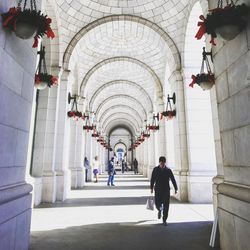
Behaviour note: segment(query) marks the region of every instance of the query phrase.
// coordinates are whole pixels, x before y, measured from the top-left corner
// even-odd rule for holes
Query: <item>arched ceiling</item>
[[[64,51],[72,39],[82,28],[99,19],[112,15],[130,15],[144,18],[149,21],[156,24],[160,27],[174,39],[176,44],[181,43],[181,38],[185,22],[184,18],[187,13],[186,8],[191,0],[117,0],[105,0],[101,1],[93,0],[74,0],[70,1],[54,0],[49,0],[56,3],[56,10],[60,19],[61,28],[60,29],[63,36],[62,42],[63,50]]]
[[[126,80],[116,80],[104,84],[98,88],[92,95],[90,92],[91,99],[89,100],[89,104],[90,110],[97,110],[102,103],[108,100],[112,97],[113,98],[116,96],[125,96],[125,94],[128,99],[136,99],[138,103],[139,102],[141,106],[145,107],[145,112],[152,112],[153,110],[153,102],[148,94],[143,87],[133,82]],[[106,97],[109,96],[108,98]]]
[[[157,100],[162,99],[164,87],[166,83],[165,76],[166,69],[173,71],[181,69],[180,50],[186,25],[185,17],[188,12],[190,1],[186,0],[103,0],[71,0],[67,1],[57,0],[46,0],[53,3],[57,16],[58,30],[60,38],[60,49],[63,68],[74,73],[72,90],[78,90],[78,94],[85,97],[85,106],[96,113],[96,119],[107,136],[114,127],[127,126],[134,136],[139,131],[148,114],[157,111]]]
[[[131,97],[123,96],[119,96],[115,95],[115,96],[109,98],[105,100],[105,102],[100,105],[96,111],[96,119],[100,121],[98,122],[102,122],[102,118],[104,114],[111,113],[113,108],[117,107],[121,108],[125,108],[131,111],[133,110],[131,109],[135,110],[138,117],[141,121],[142,121],[146,120],[147,116],[147,114],[146,112],[141,105],[136,99],[132,99]],[[118,102],[116,101],[117,98],[120,101]],[[118,103],[117,104],[114,105],[114,103]]]

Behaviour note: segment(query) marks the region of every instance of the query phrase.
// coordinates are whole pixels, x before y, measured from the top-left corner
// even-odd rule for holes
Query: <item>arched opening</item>
[[[200,73],[202,57],[202,47],[206,46],[205,41],[203,40],[196,40],[195,35],[197,31],[196,23],[202,11],[199,1],[192,6],[186,29],[186,34],[184,52],[184,80],[186,119],[187,140],[188,146],[188,160],[189,170],[187,179],[188,185],[188,201],[196,203],[200,202],[203,203],[212,201],[212,179],[216,174],[215,138],[214,133],[218,133],[218,128],[214,128],[213,124],[214,120],[214,114],[212,114],[212,99],[215,94],[215,87],[210,91],[203,91],[198,85],[193,88],[187,86],[191,81],[191,75]]]

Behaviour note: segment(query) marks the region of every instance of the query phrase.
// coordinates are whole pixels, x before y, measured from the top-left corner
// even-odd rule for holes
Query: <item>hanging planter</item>
[[[168,94],[167,100],[166,111],[165,111],[161,113],[160,114],[160,119],[164,118],[163,117],[163,116],[168,118],[168,120],[169,120],[176,116],[176,112],[175,108],[173,111],[172,107],[171,102],[171,99],[174,105],[176,102],[176,96],[174,92],[172,97],[171,98]]]
[[[99,134],[96,130],[95,128],[91,136],[95,138],[99,137]]]
[[[72,118],[76,121],[78,121],[78,118],[80,118],[84,120],[85,118],[84,114],[81,113],[83,112],[79,112],[77,106],[77,100],[76,102],[77,95],[70,96],[72,95],[69,92],[68,94],[68,104],[70,104],[71,100],[73,100],[71,108],[71,110],[67,112],[67,116],[70,118]]]
[[[35,75],[35,87],[40,90],[45,89],[48,85],[48,87],[55,86],[58,84],[58,80],[57,77],[44,73],[40,73]]]
[[[76,118],[77,121],[79,119],[77,118],[82,118],[83,114],[82,116],[82,112],[76,111],[68,111],[67,114],[69,118],[73,117],[71,118]]]
[[[23,0],[20,0],[17,7],[10,8],[8,12],[2,14],[2,19],[3,27],[15,32],[16,36],[22,39],[29,39],[34,35],[34,41],[33,48],[38,47],[38,38],[42,38],[46,34],[48,38],[54,39],[55,35],[50,26],[52,21],[47,15],[43,15],[40,10],[37,12],[36,4],[36,0],[30,0],[30,9],[26,8],[27,0],[24,0],[23,9],[21,6]]]
[[[211,52],[207,52],[205,51],[205,47],[203,47],[202,59],[202,63],[200,73],[196,75],[192,75],[191,78],[192,78],[192,82],[188,85],[193,88],[194,86],[194,84],[196,84],[202,88],[204,90],[210,90],[213,86],[215,83],[215,78],[213,73],[212,73],[210,65],[208,59],[207,55],[211,56],[211,61],[212,59],[212,54]],[[204,68],[206,64],[206,69],[207,73],[204,72]]]
[[[143,132],[142,134],[143,138],[149,138],[150,137],[150,133],[145,133]]]
[[[38,67],[36,71],[35,78],[35,87],[40,90],[42,90],[46,88],[46,87],[57,86],[58,82],[58,81],[57,77],[54,76],[47,73],[46,63],[45,58],[45,46],[44,48],[41,44],[41,48],[40,51],[37,52],[38,55],[40,55],[39,60]]]
[[[83,128],[84,131],[85,129],[88,133],[90,130],[93,130],[93,126],[88,125],[84,125]]]
[[[83,130],[86,130],[88,134],[89,131],[94,130],[95,132],[96,128],[96,126],[93,122],[93,124],[90,124],[90,114],[88,111],[88,115],[85,116],[86,119],[85,124],[83,127]],[[101,138],[99,139],[102,139],[102,143],[104,140]]]
[[[199,29],[195,37],[199,40],[206,33],[211,35],[211,39],[210,44],[216,45],[214,40],[218,35],[225,40],[229,41],[235,38],[246,26],[248,19],[249,7],[244,4],[239,5],[235,5],[234,1],[226,0],[226,6],[223,7],[223,0],[218,0],[218,4],[216,9],[212,9],[205,19],[204,15],[199,16],[202,22],[198,22]]]
[[[199,85],[203,90],[210,90],[213,86],[215,82],[214,75],[209,73],[201,73],[203,74],[192,75],[192,82],[188,85],[191,87],[195,86],[193,85],[195,84]]]
[[[168,118],[169,120],[176,116],[176,110],[168,110],[170,111],[165,111],[161,113],[162,117],[161,116],[161,120],[163,116]]]
[[[152,123],[153,124],[146,125],[146,129],[149,130],[150,130],[154,131],[159,130],[159,124],[158,126],[159,118],[159,113],[155,114],[157,115],[153,114]]]

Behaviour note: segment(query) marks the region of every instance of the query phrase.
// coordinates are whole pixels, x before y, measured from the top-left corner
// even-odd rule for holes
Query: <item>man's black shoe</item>
[[[163,225],[166,226],[168,225],[166,221],[163,221]]]
[[[159,210],[158,213],[158,219],[161,219],[161,210]]]

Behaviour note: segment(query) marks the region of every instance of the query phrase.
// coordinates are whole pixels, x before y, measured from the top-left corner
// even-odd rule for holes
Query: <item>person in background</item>
[[[134,173],[137,174],[138,174],[138,162],[135,157],[133,164],[134,164]]]
[[[84,161],[85,173],[85,182],[89,181],[88,180],[88,171],[90,168],[90,164],[88,159],[86,158],[88,157],[84,157]]]
[[[114,158],[113,156],[109,162],[108,167],[108,176],[109,174],[108,179],[107,185],[109,186],[112,185],[110,186],[115,186],[113,182],[114,182],[115,169],[114,164]]]
[[[123,158],[122,163],[122,173],[124,173],[125,169],[125,162]]]
[[[158,211],[158,219],[162,218],[161,217],[161,213],[162,207],[163,204],[163,225],[167,227],[167,221],[169,208],[170,194],[170,190],[169,181],[170,179],[175,189],[175,193],[176,195],[178,189],[177,186],[176,181],[173,174],[171,169],[166,166],[166,158],[162,155],[159,159],[159,165],[153,169],[153,170],[150,183],[151,192],[152,194],[154,190],[155,192],[155,205]]]
[[[93,172],[95,179],[96,184],[98,182],[99,174],[99,166],[100,164],[98,160],[98,156],[95,156],[93,163]]]

